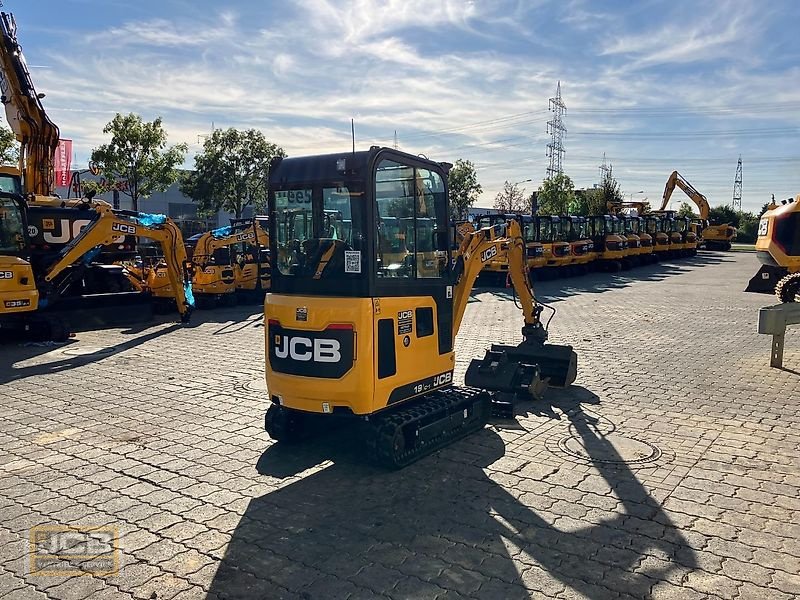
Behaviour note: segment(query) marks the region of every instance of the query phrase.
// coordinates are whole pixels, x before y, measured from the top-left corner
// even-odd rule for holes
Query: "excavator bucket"
[[[762,265],[759,271],[751,278],[745,291],[747,292],[766,293],[773,293],[778,282],[786,273],[785,269],[769,265]]]
[[[465,378],[465,385],[491,391],[528,395],[538,397],[546,386],[567,387],[575,381],[577,373],[577,356],[571,346],[547,344],[526,341],[516,346],[492,345],[482,360],[473,360],[468,368]]]

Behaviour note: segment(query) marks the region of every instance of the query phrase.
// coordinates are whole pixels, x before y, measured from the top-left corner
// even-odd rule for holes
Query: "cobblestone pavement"
[[[578,385],[521,407],[516,421],[501,421],[399,472],[383,472],[365,464],[348,429],[334,430],[315,442],[293,447],[272,446],[261,426],[267,400],[263,380],[263,326],[257,306],[202,313],[191,328],[162,323],[139,330],[84,333],[64,348],[0,347],[0,598],[38,599],[341,598],[675,598],[800,598],[800,330],[787,334],[784,371],[768,368],[770,338],[756,334],[757,308],[771,302],[770,297],[740,292],[757,267],[754,255],[730,253],[647,267],[617,276],[600,275],[538,285],[539,296],[558,310],[551,327],[552,341],[574,344],[580,361]],[[35,525],[108,525],[119,530],[119,573],[114,575],[48,576],[31,574],[28,531]],[[458,373],[492,341],[516,342],[520,319],[506,290],[480,289],[473,298],[458,345]]]

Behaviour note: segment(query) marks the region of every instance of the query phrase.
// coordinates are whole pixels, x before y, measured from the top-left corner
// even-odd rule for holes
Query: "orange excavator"
[[[661,206],[658,212],[662,212],[666,210],[675,187],[679,187],[698,207],[699,217],[693,224],[700,238],[699,243],[709,250],[730,250],[732,241],[736,239],[737,232],[736,228],[729,224],[721,225],[710,225],[709,220],[710,207],[706,197],[702,194],[677,171],[673,171],[666,183]]]

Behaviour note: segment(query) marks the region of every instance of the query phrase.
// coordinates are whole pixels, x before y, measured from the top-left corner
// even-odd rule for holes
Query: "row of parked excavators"
[[[514,219],[520,223],[526,248],[527,263],[533,277],[541,280],[582,275],[594,270],[617,272],[667,259],[685,258],[696,254],[701,239],[692,226],[691,219],[669,211],[661,214],[633,215],[569,216],[498,214],[480,216],[472,223],[462,223],[456,227],[462,232],[477,229]],[[500,258],[489,261],[484,267],[485,276],[504,280],[509,265]]]

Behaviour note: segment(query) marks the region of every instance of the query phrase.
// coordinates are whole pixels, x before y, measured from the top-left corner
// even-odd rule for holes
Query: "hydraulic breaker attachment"
[[[773,293],[778,282],[782,278],[787,274],[787,270],[781,267],[763,264],[758,272],[751,278],[745,291],[747,292],[766,293]]]
[[[547,386],[567,387],[575,381],[577,373],[577,356],[571,346],[553,345],[534,340],[523,342],[517,346],[493,345],[482,360],[473,360],[468,368],[465,378],[465,385],[491,391],[528,395],[538,398]]]

